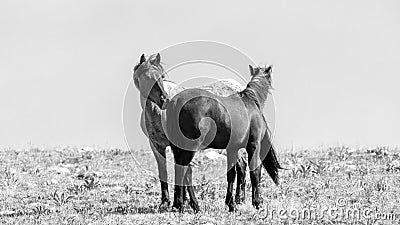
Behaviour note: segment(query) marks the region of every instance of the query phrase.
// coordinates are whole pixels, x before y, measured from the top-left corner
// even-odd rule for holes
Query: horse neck
[[[171,81],[165,80],[163,80],[163,88],[168,96],[167,97],[168,99],[172,99],[172,97],[176,95],[178,92],[182,91],[180,87],[175,83]],[[145,96],[141,94],[140,93],[140,98],[142,109],[145,109],[147,105],[147,101],[152,101]]]
[[[240,97],[243,99],[245,98],[255,103],[260,110],[262,111],[266,102],[268,93],[260,93],[247,86],[243,91],[239,92]]]
[[[261,110],[262,111],[267,100],[268,92],[266,93],[256,93],[258,100],[259,107]]]
[[[260,77],[260,75],[257,75],[253,77],[246,87],[245,91],[246,90],[250,90],[257,98],[260,109],[261,108],[262,110],[267,99],[269,93],[270,87],[265,78],[264,77]]]
[[[159,116],[163,110],[154,102],[149,99],[142,96],[140,96],[142,110],[147,120],[148,119],[150,120],[148,121],[153,121],[153,118]]]
[[[140,95],[140,100],[142,109],[145,110],[146,109],[147,101],[151,101],[151,100],[145,97],[141,94]]]

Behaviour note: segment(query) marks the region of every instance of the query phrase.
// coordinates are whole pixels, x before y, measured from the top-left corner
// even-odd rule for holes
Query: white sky
[[[353,146],[398,145],[400,138],[400,102],[400,1],[261,1],[257,2],[243,1],[237,3],[213,1],[106,1],[102,0],[82,1],[73,0],[61,1],[0,1],[0,147],[17,147],[31,143],[39,145],[95,145],[125,147],[122,126],[122,106],[125,90],[131,77],[132,68],[142,53],[152,54],[167,46],[184,41],[203,39],[222,42],[236,47],[249,55],[258,63],[274,63],[274,96],[276,108],[276,141],[279,147],[298,147],[345,144]],[[139,129],[139,118],[137,118],[137,146],[147,146],[147,141]],[[137,98],[137,116],[140,111]]]

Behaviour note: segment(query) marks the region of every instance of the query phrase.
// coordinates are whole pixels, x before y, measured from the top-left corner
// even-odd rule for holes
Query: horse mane
[[[261,73],[254,75],[247,85],[245,89],[238,94],[242,97],[245,96],[254,101],[258,107],[260,109],[267,99],[267,97],[270,92],[271,85],[268,80],[266,76],[267,75],[262,72]]]

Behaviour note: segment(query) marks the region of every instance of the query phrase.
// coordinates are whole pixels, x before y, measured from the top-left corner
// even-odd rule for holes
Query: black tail
[[[276,185],[280,184],[279,183],[279,178],[278,169],[283,169],[279,163],[276,154],[274,147],[271,142],[269,132],[267,131],[261,144],[261,149],[260,156],[262,160],[262,164],[265,169]]]

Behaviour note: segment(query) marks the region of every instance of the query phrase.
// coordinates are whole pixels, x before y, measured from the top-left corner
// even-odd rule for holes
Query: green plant
[[[53,199],[57,206],[61,206],[66,204],[72,197],[73,196],[66,196],[65,193],[62,193],[59,195],[56,190],[52,195],[52,199]]]
[[[10,186],[18,182],[18,178],[15,175],[9,168],[5,168],[3,172],[4,176],[4,180],[7,186]]]
[[[32,210],[34,215],[35,215],[36,218],[41,217],[39,216],[43,215],[51,213],[51,210],[47,209],[46,207],[42,205],[39,205],[37,206]]]

